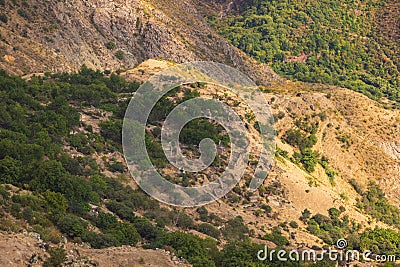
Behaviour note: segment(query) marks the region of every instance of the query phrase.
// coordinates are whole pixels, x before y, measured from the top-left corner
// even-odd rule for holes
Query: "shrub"
[[[81,236],[87,231],[86,229],[88,224],[80,218],[78,216],[70,214],[65,214],[67,215],[60,216],[57,218],[56,223],[60,230],[67,235],[72,238]]]
[[[127,222],[117,222],[117,224],[111,228],[110,228],[103,232],[107,235],[109,235],[117,240],[117,244],[120,245],[126,245],[135,246],[138,241],[139,241],[140,237],[135,227],[131,224]]]
[[[289,245],[289,242],[286,237],[283,236],[276,233],[271,233],[273,234],[265,234],[263,238],[264,239],[272,242],[278,246],[282,246]]]
[[[248,226],[244,225],[243,218],[239,216],[238,216],[233,219],[229,220],[225,225],[224,229],[222,231],[223,236],[228,240],[231,241],[244,240],[247,235],[249,231]]]
[[[181,232],[177,231],[168,233],[159,238],[154,244],[155,247],[163,247],[168,246],[172,247],[178,256],[187,259],[191,263],[197,263],[193,266],[205,266],[204,263],[206,261],[212,265],[205,265],[208,266],[215,266],[211,259],[210,254],[217,251],[216,242],[211,240],[203,239],[192,234],[188,234]]]
[[[284,140],[291,145],[296,147],[302,150],[307,148],[311,148],[317,143],[317,139],[315,135],[316,134],[312,134],[307,137],[306,135],[301,132],[301,130],[297,129],[293,130],[292,128],[285,133]]]
[[[362,195],[363,194],[363,190],[361,185],[353,178],[354,179],[350,179],[349,182],[350,184],[358,194]]]
[[[114,121],[108,120],[110,121],[104,121],[98,124],[101,128],[101,134],[105,139],[112,140],[114,144],[121,144],[122,142],[122,121],[120,120],[112,120]]]
[[[162,229],[155,227],[150,221],[145,218],[135,218],[133,224],[138,232],[142,238],[148,241],[152,242],[162,235],[163,232]]]
[[[191,217],[184,213],[179,213],[175,216],[177,216],[176,222],[176,226],[177,226],[183,229],[190,229],[194,228],[194,223]]]
[[[207,222],[209,218],[208,217],[208,210],[203,206],[200,207],[196,210],[199,215],[201,221],[206,222]]]
[[[110,165],[109,170],[112,172],[118,172],[123,173],[125,169],[123,163],[121,162],[115,162]]]
[[[317,165],[318,161],[318,154],[310,149],[303,149],[299,155],[299,153],[295,153],[295,157],[297,160],[297,161],[301,162],[306,170],[306,171],[310,172],[310,173],[315,171],[315,166]]]
[[[17,12],[20,16],[26,19],[29,19],[29,15],[28,14],[25,10],[21,9],[18,9]]]
[[[300,220],[304,222],[304,223],[308,221],[308,220],[311,216],[311,212],[307,209],[305,209],[302,213],[301,218],[300,216]]]
[[[296,221],[292,221],[289,223],[290,227],[294,228],[298,228],[299,226],[297,222]]]
[[[134,221],[136,217],[135,216],[132,209],[122,203],[115,201],[111,201],[106,203],[106,207],[115,214],[122,219],[132,222]]]
[[[100,212],[96,218],[95,223],[97,227],[104,230],[116,227],[116,226],[118,223],[118,222],[117,218],[113,215],[109,213],[106,213]]]

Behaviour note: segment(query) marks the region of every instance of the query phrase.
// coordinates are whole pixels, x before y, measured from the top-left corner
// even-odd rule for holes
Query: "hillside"
[[[399,61],[398,30],[399,26],[398,17],[398,1],[391,1],[387,3],[372,1],[345,2],[341,1],[248,1],[240,11],[230,10],[224,14],[209,16],[210,24],[214,26],[220,34],[226,37],[231,43],[257,60],[271,65],[276,72],[288,78],[307,82],[331,84],[352,89],[365,94],[372,98],[377,99],[384,97],[394,101],[393,106],[399,101]]]

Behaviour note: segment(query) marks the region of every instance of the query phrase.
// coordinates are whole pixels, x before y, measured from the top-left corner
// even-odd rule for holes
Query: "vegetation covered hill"
[[[46,2],[34,0],[5,0],[0,3],[0,50],[0,68],[7,69],[9,73],[20,75],[34,73],[76,71],[84,64],[89,67],[95,69],[116,71],[132,68],[146,59],[153,58],[169,60],[176,62],[199,61],[197,60],[223,62],[236,67],[261,84],[267,85],[280,79],[267,65],[258,63],[227,42],[208,25],[198,9],[199,5],[190,1],[176,1],[173,5],[168,1],[123,1],[81,0],[73,2],[51,0]]]
[[[398,5],[395,1],[387,3],[373,0],[363,1],[258,1],[246,1],[242,12],[229,14],[221,18],[215,15],[210,17],[210,23],[233,44],[257,60],[270,64],[276,72],[288,78],[307,82],[331,84],[352,89],[365,94],[375,99],[379,99],[383,96],[400,103],[399,60],[400,49],[398,43],[398,11]]]

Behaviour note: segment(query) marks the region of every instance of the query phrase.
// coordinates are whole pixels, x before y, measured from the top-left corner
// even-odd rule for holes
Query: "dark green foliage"
[[[107,120],[109,121],[104,121],[98,124],[101,128],[101,134],[105,139],[110,140],[112,141],[114,145],[119,146],[121,145],[122,141],[122,120]]]
[[[363,190],[360,184],[354,179],[350,179],[349,182],[350,184],[358,194],[362,195],[363,194]]]
[[[188,100],[195,98],[200,97],[200,93],[196,90],[186,89],[185,91],[184,89],[184,94],[182,99],[179,101],[178,102],[178,103],[182,103]],[[196,88],[197,87],[202,87],[200,86],[191,84]]]
[[[299,226],[297,222],[296,221],[292,221],[289,223],[290,227],[294,228],[298,228]]]
[[[310,149],[306,148],[308,149],[304,149],[299,153],[295,152],[294,157],[297,162],[301,162],[308,173],[309,172],[314,172],[315,168],[315,167],[318,163],[318,154]]]
[[[351,140],[349,135],[339,135],[341,136],[337,136],[337,139],[344,144],[341,146],[347,149],[351,146],[353,142]]]
[[[162,235],[163,232],[162,229],[155,226],[148,220],[145,218],[135,218],[133,222],[133,224],[137,230],[141,237],[147,241],[152,242]]]
[[[135,227],[131,224],[127,222],[116,222],[116,224],[114,225],[109,225],[105,228],[102,229],[105,236],[111,236],[116,239],[117,243],[116,246],[125,245],[135,246],[138,241],[139,241],[140,237]]]
[[[358,204],[358,206],[364,209],[370,215],[378,220],[390,225],[393,225],[400,229],[400,210],[396,207],[390,204],[386,198],[384,193],[376,183],[370,181],[367,191],[362,194],[362,197]]]
[[[320,162],[319,162],[321,166],[325,169],[325,172],[329,179],[332,186],[336,185],[335,184],[334,179],[335,177],[338,173],[329,166],[329,160],[324,156],[322,156]]]
[[[280,149],[278,146],[276,149],[276,156],[281,156],[285,158],[288,158],[289,154],[288,151]]]
[[[84,134],[83,133],[79,134],[69,135],[66,140],[70,143],[71,146],[75,148],[80,152],[86,155],[89,155],[94,153],[95,151],[95,149],[91,147],[89,143],[89,138]]]
[[[53,214],[65,214],[67,210],[68,206],[67,200],[65,199],[64,195],[60,193],[57,193],[47,190],[43,193],[44,200],[46,204],[46,208]]]
[[[115,46],[116,46],[114,42],[111,41],[105,44],[106,48],[111,50],[115,48]]]
[[[217,28],[219,33],[228,39],[234,45],[259,61],[269,63],[275,71],[291,79],[308,82],[332,84],[362,92],[372,98],[378,99],[383,96],[387,96],[391,100],[400,101],[398,57],[396,54],[398,43],[388,43],[385,35],[380,33],[374,20],[374,12],[386,9],[385,4],[372,1],[353,2],[333,1],[287,1],[252,1],[240,6],[243,8],[239,15],[228,16],[222,19],[215,18],[209,21]],[[390,55],[388,61],[381,56],[383,47],[386,55]]]
[[[122,77],[114,73],[112,73],[109,78],[109,79],[104,80],[107,86],[112,92],[119,93],[131,93],[136,91],[140,84],[135,81],[129,83]]]
[[[118,172],[123,173],[125,169],[123,163],[121,162],[115,162],[111,164],[108,169],[113,172]]]
[[[370,250],[374,253],[378,254],[391,255],[396,255],[396,257],[400,257],[400,236],[399,232],[389,229],[376,228],[372,230],[370,229],[362,233],[358,241],[360,243],[355,243],[355,247],[359,246],[361,250],[365,251],[366,250]]]
[[[48,233],[48,229],[55,226],[68,238],[86,242],[95,248],[124,245],[135,245],[141,237],[143,242],[154,242],[162,237],[165,233],[163,229],[165,225],[174,225],[182,229],[190,229],[195,228],[194,222],[187,214],[160,207],[158,203],[143,192],[123,185],[115,179],[108,178],[99,173],[99,169],[93,157],[79,157],[74,158],[62,151],[61,147],[66,142],[85,154],[106,151],[112,146],[120,147],[123,111],[129,101],[116,102],[116,93],[136,90],[138,83],[129,83],[112,73],[108,79],[100,71],[94,71],[83,66],[77,74],[64,74],[48,75],[44,78],[33,78],[29,81],[6,75],[4,71],[0,71],[0,94],[2,98],[0,105],[0,182],[13,184],[31,190],[34,194],[14,194],[9,200],[9,194],[2,186],[0,191],[2,204],[16,219],[24,219],[49,240],[59,240]],[[80,124],[78,110],[85,105],[93,105],[106,108],[114,112],[115,117],[100,124],[101,136],[92,131],[70,134],[72,130],[76,131]],[[90,212],[90,204],[103,204],[116,215],[101,212],[96,216]],[[193,263],[199,266],[213,264],[212,256],[192,256]],[[124,172],[123,164],[115,161],[109,168],[114,171]],[[146,211],[151,220],[136,217],[132,211]],[[196,92],[188,90],[184,95],[189,98],[196,97]],[[98,233],[90,231],[90,223],[102,231]],[[205,227],[210,234],[217,236],[214,228]],[[151,154],[157,156],[161,150],[158,146]],[[197,240],[200,244],[211,244],[210,241]],[[211,215],[209,221],[217,221]],[[150,143],[156,143],[154,139],[149,139]],[[211,254],[218,251],[214,248]]]
[[[114,215],[107,213],[99,213],[96,219],[95,220],[95,224],[98,228],[103,229],[108,229],[116,227],[116,226],[118,223],[118,219]]]
[[[317,140],[316,136],[313,134],[307,136],[301,132],[302,131],[298,129],[292,130],[294,129],[289,129],[291,130],[288,130],[284,138],[285,141],[291,145],[301,149],[311,148],[316,144]]]
[[[18,9],[17,12],[20,16],[24,18],[29,20],[30,18],[30,17],[27,12],[23,9]]]
[[[192,219],[186,214],[181,212],[177,212],[175,216],[176,216],[175,223],[175,225],[183,229],[190,229],[194,228],[194,223]]]
[[[348,215],[343,215],[341,209],[332,208],[328,210],[329,217],[321,214],[317,214],[312,217],[308,220],[304,218],[312,216],[308,211],[305,210],[301,219],[308,224],[307,229],[310,233],[319,237],[325,242],[330,245],[334,244],[338,240],[344,238],[349,235],[350,236],[356,233],[356,231],[360,230],[359,226],[353,222],[351,224]]]
[[[123,60],[125,55],[125,54],[122,50],[118,50],[115,54],[115,57],[120,60]]]
[[[268,259],[264,261],[260,261],[257,257],[257,255],[260,250],[264,251],[265,249],[264,245],[258,244],[253,243],[247,240],[243,242],[233,242],[225,245],[223,249],[218,256],[216,260],[216,266],[229,267],[244,266],[248,267],[253,266],[259,266],[284,267],[294,267],[303,266],[303,264],[299,262],[285,261],[286,262],[279,261],[275,253],[271,261]],[[332,263],[323,262],[323,264],[304,264],[307,266],[329,266],[331,267],[336,266]],[[269,248],[270,251],[272,248]]]
[[[208,120],[204,119],[194,119],[185,125],[185,126],[180,133],[179,139],[182,143],[190,145],[197,145],[205,138],[210,138],[218,144],[220,140],[227,146],[229,138],[226,134],[225,136],[220,135],[222,128],[216,126]]]
[[[0,14],[0,21],[5,22],[3,23],[7,23],[8,22],[8,18],[6,14]]]
[[[264,250],[264,246],[256,244],[247,241],[245,242],[233,242],[225,245],[219,256],[216,260],[216,265],[219,266],[233,267],[236,266],[257,266],[263,263],[257,259],[257,254],[259,250]]]
[[[9,196],[10,198],[10,193],[1,185],[0,186],[0,204],[3,205],[7,200],[8,202]]]
[[[272,209],[269,205],[266,205],[264,204],[260,207],[267,213],[271,213]]]
[[[206,222],[209,220],[208,214],[208,210],[203,206],[200,207],[196,209],[198,210],[196,210],[199,215],[201,221]]]
[[[43,267],[61,267],[63,262],[66,260],[66,254],[63,248],[51,248],[49,251],[50,257],[43,263]]]
[[[111,201],[106,203],[106,207],[117,215],[122,219],[127,220],[131,222],[133,222],[135,218],[134,213],[133,215],[133,210],[127,206],[121,203],[115,201]]]
[[[55,220],[55,223],[62,232],[66,234],[70,237],[72,238],[77,237],[81,237],[87,230],[87,222],[84,221],[79,217],[75,215],[69,214],[64,214],[66,215],[62,215],[58,216]]]
[[[300,129],[307,133],[312,134],[316,134],[318,129],[319,124],[318,122],[314,123],[311,123],[307,120],[309,120],[309,117],[307,117],[303,120],[299,119],[295,120],[294,124]]]
[[[146,133],[145,137],[146,145],[147,150],[150,158],[153,164],[158,167],[161,168],[165,167],[168,162],[168,161],[164,153],[161,143],[157,141],[154,137],[147,133]]]
[[[308,221],[311,216],[311,212],[307,209],[305,209],[302,213],[300,219],[302,221],[305,223]]]
[[[96,249],[114,246],[118,246],[119,245],[116,237],[111,234],[100,234],[90,231],[85,231],[80,237],[83,242],[86,242],[90,244],[92,248],[98,248]]]
[[[73,158],[66,154],[61,154],[59,158],[59,160],[64,168],[66,170],[70,173],[74,175],[82,175],[83,173],[83,168],[82,168],[80,160],[76,158]]]
[[[277,233],[274,233],[270,234],[265,234],[263,237],[263,239],[270,241],[274,243],[278,246],[282,246],[289,245],[289,241],[283,236]]]
[[[243,218],[239,216],[238,216],[233,219],[229,220],[225,225],[224,229],[222,231],[223,236],[228,240],[231,241],[243,240],[246,238],[249,231],[248,226],[244,225]]]
[[[21,173],[22,175],[22,165],[21,161],[20,161],[8,156],[7,156],[0,160],[0,183],[14,183],[19,180]]]
[[[216,242],[211,240],[203,239],[191,234],[187,234],[182,232],[176,231],[178,232],[172,232],[165,234],[157,240],[156,239],[155,245],[156,247],[171,246],[175,251],[177,255],[186,259],[195,266],[205,266],[205,263],[211,264],[210,266],[215,266],[211,256],[218,251],[216,246]]]
[[[203,223],[199,225],[198,224],[197,229],[198,231],[205,234],[215,238],[218,239],[219,239],[220,235],[220,231],[217,228],[210,224],[206,223]]]

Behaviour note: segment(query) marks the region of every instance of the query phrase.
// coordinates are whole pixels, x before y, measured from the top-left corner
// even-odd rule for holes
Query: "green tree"
[[[59,193],[51,192],[53,191],[46,190],[43,194],[44,199],[46,204],[46,208],[53,214],[65,214],[68,207],[68,203],[63,194]]]
[[[66,255],[65,251],[61,248],[51,248],[49,251],[50,256],[43,264],[44,267],[61,267],[64,262],[66,259]]]

